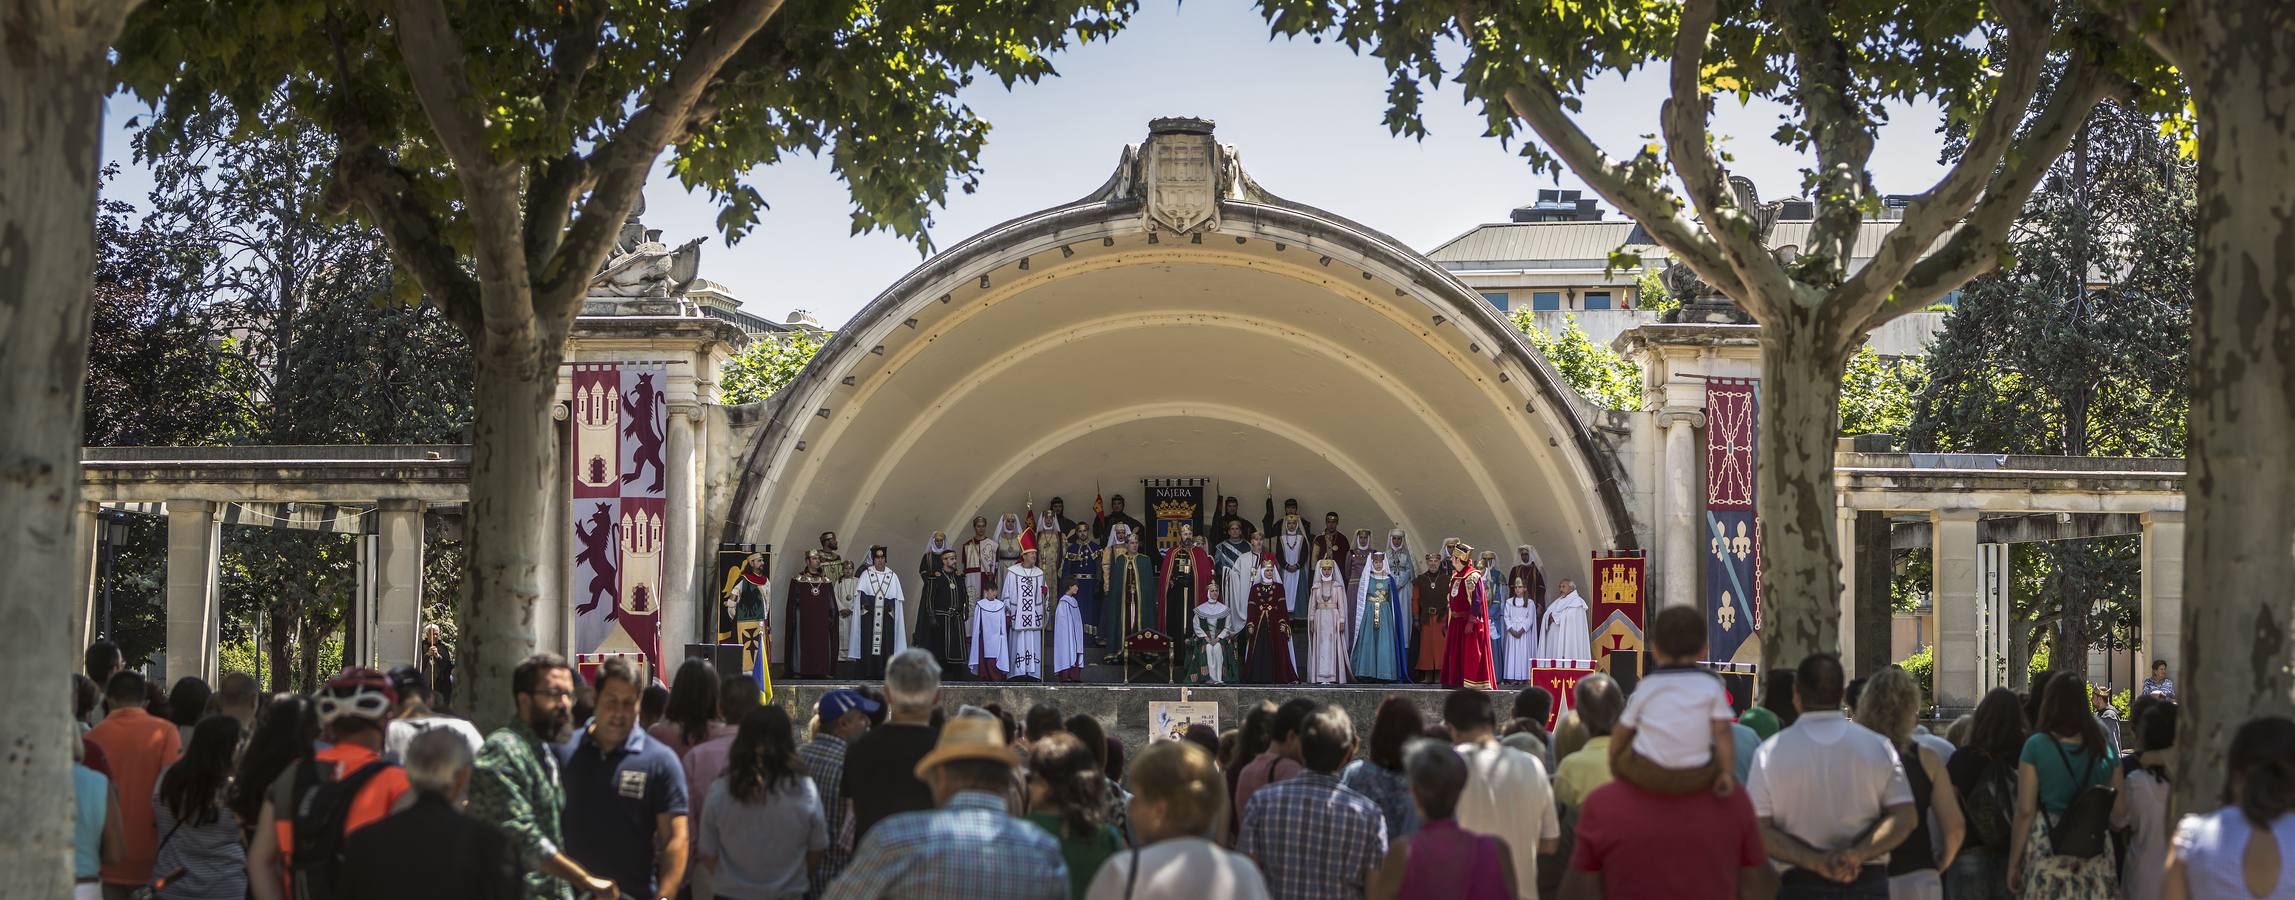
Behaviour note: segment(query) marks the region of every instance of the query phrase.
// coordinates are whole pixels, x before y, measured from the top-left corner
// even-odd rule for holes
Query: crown
[[[1155,515],[1159,518],[1180,518],[1191,517],[1196,508],[1196,504],[1180,500],[1167,500],[1156,503],[1153,507]]]

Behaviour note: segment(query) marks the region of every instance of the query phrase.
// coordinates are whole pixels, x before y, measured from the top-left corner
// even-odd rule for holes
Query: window
[[[1555,311],[1561,309],[1561,294],[1557,291],[1535,291],[1532,295],[1532,311]]]
[[[1504,292],[1482,292],[1481,296],[1498,310],[1505,311],[1509,309],[1509,302],[1508,295]]]
[[[1583,296],[1583,303],[1582,308],[1588,310],[1606,310],[1612,308],[1612,293],[1608,291],[1588,291]]]

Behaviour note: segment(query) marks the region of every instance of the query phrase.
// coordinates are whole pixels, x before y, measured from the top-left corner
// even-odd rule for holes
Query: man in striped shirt
[[[1353,755],[1355,740],[1349,716],[1337,706],[1323,706],[1304,718],[1296,734],[1304,772],[1256,791],[1244,813],[1237,849],[1258,862],[1274,900],[1314,900],[1364,897],[1368,878],[1387,853],[1388,841],[1383,814],[1372,800],[1339,784],[1336,773]]]
[[[846,747],[849,741],[868,730],[871,723],[870,714],[881,708],[880,704],[853,690],[836,690],[823,695],[817,706],[818,723],[814,738],[797,750],[806,771],[824,802],[830,845],[811,874],[809,897],[820,897],[831,881],[843,870],[849,855],[849,848],[840,842],[846,817],[845,803],[833,801],[840,797]]]

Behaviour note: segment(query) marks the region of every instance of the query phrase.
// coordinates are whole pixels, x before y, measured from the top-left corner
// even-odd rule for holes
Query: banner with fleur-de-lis
[[[1705,607],[1708,612],[1709,660],[1730,661],[1758,627],[1760,588],[1759,519],[1755,510],[1756,458],[1758,431],[1758,381],[1750,379],[1709,378],[1706,382],[1706,538],[1703,549],[1706,556]]]
[[[658,364],[585,363],[571,366],[569,471],[572,481],[571,551],[571,597],[576,653],[584,655],[632,652],[644,655],[652,672],[661,672],[660,624],[666,568],[666,367]]]

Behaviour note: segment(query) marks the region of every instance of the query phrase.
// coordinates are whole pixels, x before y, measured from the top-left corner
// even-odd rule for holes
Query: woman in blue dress
[[[1356,629],[1350,664],[1356,679],[1395,682],[1403,680],[1402,665],[1403,649],[1409,625],[1402,617],[1399,602],[1403,583],[1389,567],[1386,552],[1373,552],[1358,586],[1354,617]]]

